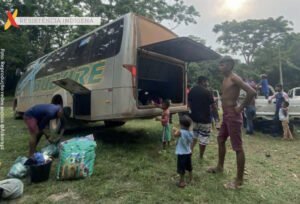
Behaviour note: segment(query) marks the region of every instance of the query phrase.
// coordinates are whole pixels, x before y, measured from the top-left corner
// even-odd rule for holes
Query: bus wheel
[[[22,119],[23,114],[22,113],[15,110],[13,112],[13,118],[16,120]]]
[[[108,127],[116,127],[124,125],[126,122],[124,121],[115,121],[107,120],[105,121],[104,122],[105,126]]]
[[[22,113],[17,111],[16,109],[17,105],[17,100],[15,99],[13,103],[13,117],[15,120],[22,119],[23,114]]]

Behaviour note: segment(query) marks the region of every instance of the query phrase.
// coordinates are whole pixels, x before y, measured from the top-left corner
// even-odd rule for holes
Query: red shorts
[[[236,151],[242,150],[242,146],[241,129],[243,121],[242,119],[242,115],[241,113],[237,113],[233,107],[223,107],[223,119],[218,138],[219,143],[220,142],[225,142],[230,135],[231,144],[233,150]]]
[[[38,126],[37,121],[36,119],[32,117],[24,116],[23,119],[24,117],[24,121],[26,124],[30,133],[30,134],[35,135],[37,135],[39,133],[39,129]]]

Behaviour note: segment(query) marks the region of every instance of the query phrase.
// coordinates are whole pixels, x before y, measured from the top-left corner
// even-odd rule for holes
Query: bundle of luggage
[[[95,153],[96,143],[94,139],[93,135],[89,135],[85,137],[79,137],[64,141],[59,144],[50,144],[42,149],[41,153],[37,152],[31,158],[23,157],[18,157],[17,159],[11,168],[7,176],[10,178],[21,178],[25,177],[30,174],[32,182],[38,182],[47,180],[49,177],[52,160],[53,157],[59,156],[58,161],[56,178],[59,180],[66,180],[84,178],[92,175],[93,171],[94,163],[96,155]]]
[[[84,178],[92,175],[95,158],[95,153],[96,143],[94,140],[93,135],[87,135],[89,136],[76,138],[65,141],[60,144],[59,151],[59,162],[57,168],[57,180],[64,180]]]

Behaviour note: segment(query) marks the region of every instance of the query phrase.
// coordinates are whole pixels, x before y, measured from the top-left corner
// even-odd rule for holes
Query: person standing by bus
[[[32,107],[25,112],[23,117],[28,129],[30,133],[29,148],[29,157],[30,157],[35,153],[36,149],[37,146],[43,134],[45,134],[47,140],[49,136],[44,133],[44,130],[51,120],[54,119],[62,118],[63,114],[63,110],[61,106],[60,105],[48,104],[39,104]],[[61,131],[62,135],[63,131]]]
[[[208,90],[208,79],[203,76],[198,76],[198,85],[193,87],[190,92],[188,97],[188,101],[189,105],[191,111],[190,116],[193,122],[193,129],[194,139],[192,145],[192,152],[198,140],[199,140],[200,158],[202,160],[207,145],[209,144],[209,139],[211,132],[211,107],[215,108],[215,102],[212,95],[211,91]]]
[[[236,153],[237,165],[237,175],[235,180],[231,182],[224,184],[224,187],[228,189],[236,189],[240,187],[243,183],[244,170],[245,162],[245,156],[243,148],[241,135],[242,119],[242,112],[245,107],[250,104],[251,100],[255,97],[256,93],[252,88],[237,75],[232,71],[234,67],[234,60],[230,57],[225,57],[220,61],[219,68],[224,77],[222,85],[222,98],[223,118],[221,127],[218,138],[218,163],[216,167],[210,168],[208,170],[209,173],[218,173],[223,172],[225,156],[226,154],[226,141],[230,135],[231,144],[233,149]],[[241,88],[246,92],[246,97],[239,106],[238,100],[240,93]]]

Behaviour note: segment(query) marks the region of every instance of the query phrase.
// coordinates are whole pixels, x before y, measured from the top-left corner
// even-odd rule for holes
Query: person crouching
[[[45,133],[44,130],[51,120],[61,118],[63,115],[63,110],[61,106],[60,105],[48,104],[39,104],[32,107],[25,112],[23,117],[28,129],[30,133],[29,148],[29,157],[30,157],[36,152],[36,148],[39,142],[41,137],[45,134],[47,139],[48,139],[48,137]]]

